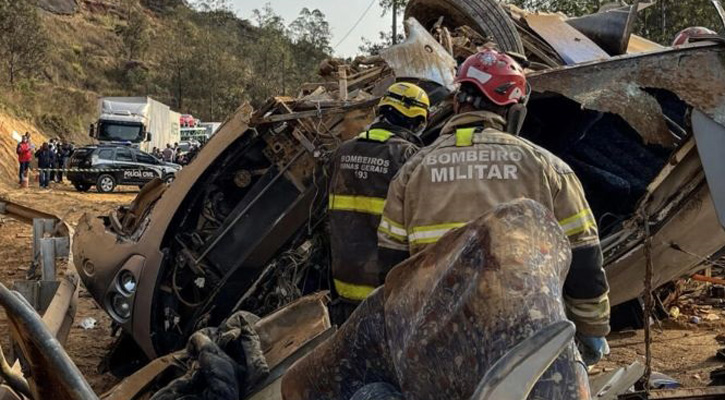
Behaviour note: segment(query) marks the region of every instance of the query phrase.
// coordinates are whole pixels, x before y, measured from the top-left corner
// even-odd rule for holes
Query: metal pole
[[[399,0],[392,0],[392,11],[393,17],[392,22],[392,43],[393,45],[397,44],[397,7],[398,9],[397,1]]]
[[[41,273],[42,280],[47,281],[52,281],[56,280],[55,265],[55,240],[52,238],[44,238],[40,240],[40,248],[42,268]]]
[[[646,201],[642,211],[644,226],[644,252],[646,259],[646,264],[644,284],[644,329],[645,351],[645,372],[643,378],[644,390],[649,394],[649,384],[652,372],[651,367],[652,358],[651,347],[652,340],[651,333],[650,320],[652,316],[654,303],[652,288],[653,267],[652,254],[652,241],[649,222],[649,216],[646,209]]]

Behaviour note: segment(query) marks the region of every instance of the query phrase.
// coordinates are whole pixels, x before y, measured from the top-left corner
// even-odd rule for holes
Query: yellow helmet
[[[412,119],[421,116],[426,124],[430,105],[430,101],[426,91],[414,84],[405,82],[398,82],[389,87],[387,91],[378,104],[379,109],[385,106],[390,106],[405,116]]]

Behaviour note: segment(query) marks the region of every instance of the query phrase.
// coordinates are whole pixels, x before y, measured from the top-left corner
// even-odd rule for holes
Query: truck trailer
[[[130,144],[140,148],[141,150],[149,152],[155,147],[163,149],[168,144],[173,144],[180,141],[180,113],[171,110],[170,107],[149,97],[104,97],[99,99],[99,117],[96,123],[91,125],[90,136],[102,143]]]

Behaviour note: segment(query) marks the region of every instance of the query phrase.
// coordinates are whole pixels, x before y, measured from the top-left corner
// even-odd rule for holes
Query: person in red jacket
[[[16,151],[18,156],[19,168],[19,184],[23,185],[22,184],[24,179],[28,172],[29,166],[32,159],[32,151],[28,135],[22,137],[22,141],[18,145]]]

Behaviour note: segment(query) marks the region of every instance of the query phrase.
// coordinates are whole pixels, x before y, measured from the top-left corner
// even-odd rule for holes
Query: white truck
[[[139,148],[143,151],[149,152],[155,147],[162,149],[168,144],[173,144],[180,141],[180,113],[171,110],[170,107],[149,97],[104,97],[99,99],[99,106],[100,114],[97,122],[91,125],[90,136],[103,143],[131,144]]]

